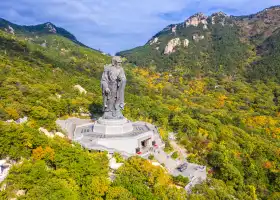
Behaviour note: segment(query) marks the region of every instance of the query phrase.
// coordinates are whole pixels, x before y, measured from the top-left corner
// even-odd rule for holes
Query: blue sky
[[[60,27],[64,28],[72,33],[83,43],[91,47],[113,54],[118,51],[128,49],[145,44],[152,36],[168,25],[181,22],[188,18],[191,15],[198,12],[202,12],[209,15],[214,12],[221,11],[233,15],[243,15],[255,13],[271,6],[280,4],[280,0],[0,0],[0,17],[15,23],[25,25],[32,25],[47,22],[51,22]]]

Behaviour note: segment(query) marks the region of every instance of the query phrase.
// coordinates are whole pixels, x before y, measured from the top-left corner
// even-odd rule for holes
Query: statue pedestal
[[[144,122],[132,122],[126,119],[105,119],[101,118],[95,122],[76,125],[73,134],[73,140],[81,144],[85,148],[93,150],[106,151],[110,153],[118,152],[127,157],[134,155],[140,155],[143,157],[147,157],[151,153],[151,149],[156,148],[161,148],[163,144],[155,126],[151,124]]]
[[[94,125],[93,132],[108,135],[119,135],[129,133],[133,131],[133,126],[131,122],[125,118],[123,119],[106,119],[100,118]]]

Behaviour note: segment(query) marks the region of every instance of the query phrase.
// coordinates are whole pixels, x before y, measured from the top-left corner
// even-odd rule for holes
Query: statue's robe
[[[113,115],[117,113],[124,107],[124,93],[126,82],[126,77],[124,71],[122,67],[117,68],[111,65],[107,65],[104,67],[104,71],[102,75],[101,83],[103,98],[104,108],[104,112],[112,112],[112,117],[116,117]],[[106,91],[107,87],[110,91],[107,95]]]

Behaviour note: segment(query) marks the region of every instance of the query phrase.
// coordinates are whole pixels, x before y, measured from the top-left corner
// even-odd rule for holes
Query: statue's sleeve
[[[122,69],[119,75],[120,83],[118,93],[118,103],[124,105],[124,95],[126,83],[126,78],[124,70]]]
[[[105,91],[108,87],[108,66],[105,66],[104,69],[101,80],[101,85],[102,91],[104,94]]]
[[[122,69],[119,76],[120,76],[120,79],[122,82],[126,82],[126,78],[125,73],[123,69],[122,67]]]

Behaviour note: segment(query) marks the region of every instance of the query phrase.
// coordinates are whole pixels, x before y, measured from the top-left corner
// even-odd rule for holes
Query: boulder
[[[27,190],[19,190],[16,192],[16,196],[19,196],[17,197],[25,195],[26,191]]]
[[[15,121],[12,119],[5,121],[8,123],[14,123],[12,122],[19,124],[26,123],[28,121],[28,117],[24,116],[23,118],[20,118]]]
[[[60,132],[56,132],[55,135],[61,137],[61,138],[65,138],[65,135],[64,134]]]
[[[189,43],[189,40],[188,39],[184,39],[183,41],[183,45],[184,47],[188,47]]]
[[[20,119],[16,120],[16,123],[19,124],[26,123],[28,121],[28,117],[26,116],[22,117],[24,118],[18,118]]]
[[[61,95],[60,94],[56,94],[56,97],[59,99],[61,99]]]
[[[193,36],[193,40],[196,42],[198,42],[206,37],[203,36],[205,35],[201,35],[195,34]]]
[[[46,40],[40,45],[45,48],[47,47],[47,43]]]
[[[175,38],[170,40],[165,48],[164,54],[169,54],[173,52],[175,52],[175,47],[179,46],[181,44],[180,39],[181,38]]]
[[[121,167],[124,163],[117,163],[115,158],[113,156],[109,161],[109,165],[111,169],[116,170]]]
[[[55,135],[42,127],[40,127],[39,130],[42,134],[43,132],[47,137],[51,138],[55,137],[53,136]]]
[[[79,85],[75,85],[74,88],[75,89],[76,89],[81,93],[79,94],[84,94],[82,93],[86,94],[87,92],[84,88]]]

